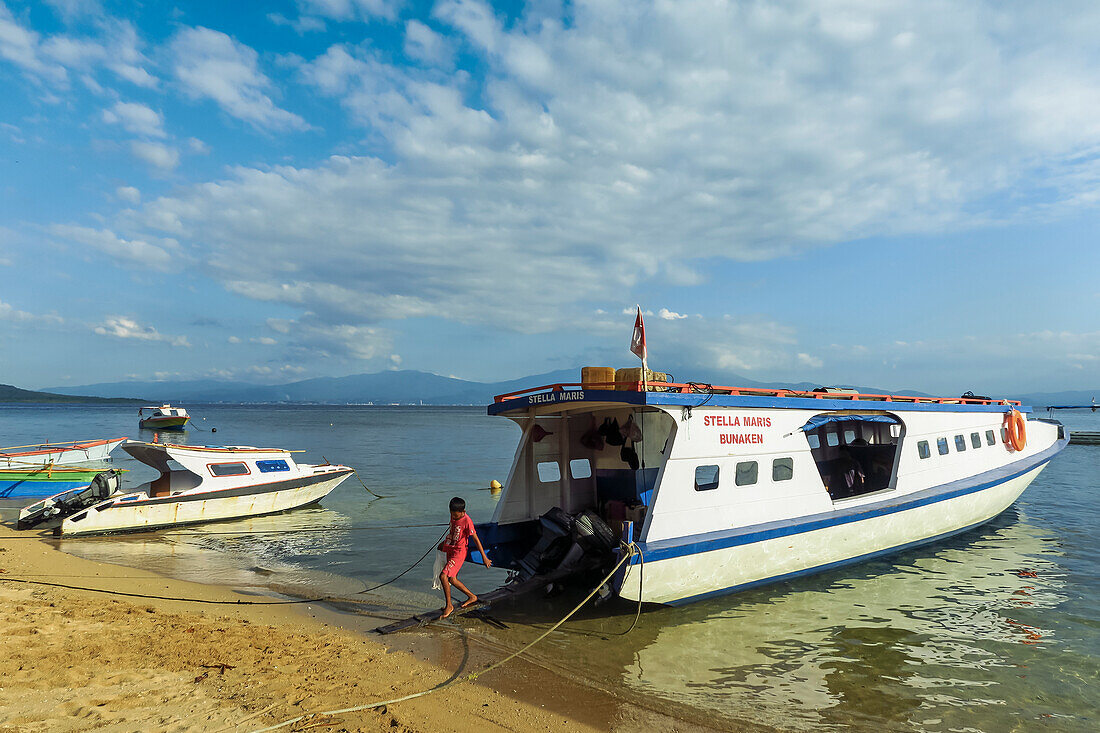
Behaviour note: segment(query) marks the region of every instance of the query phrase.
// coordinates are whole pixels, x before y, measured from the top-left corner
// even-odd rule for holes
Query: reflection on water
[[[1057,554],[1032,526],[1008,513],[974,539],[930,552],[909,554],[889,563],[878,563],[760,591],[740,594],[734,603],[710,601],[691,607],[647,615],[646,623],[657,627],[652,641],[635,650],[633,661],[625,665],[624,681],[639,691],[786,728],[811,729],[864,722],[894,728],[916,725],[923,730],[951,730],[981,720],[983,730],[1007,730],[1017,723],[1017,699],[1034,691],[1036,671],[1000,675],[995,683],[986,672],[994,668],[1021,669],[1029,645],[1058,646],[1057,634],[1042,624],[1042,613],[1063,601]],[[1057,683],[1040,673],[1038,682],[1055,689]]]
[[[1013,509],[976,531],[897,556],[681,607],[648,609],[630,635],[618,636],[630,625],[635,608],[626,604],[587,609],[525,656],[614,692],[690,717],[701,717],[720,728],[749,723],[788,730],[929,731],[1100,731],[1096,684],[1100,676],[1100,510],[1100,448],[1070,446],[1043,472]],[[322,456],[354,466],[383,500],[373,500],[353,478],[338,487],[320,506],[270,517],[207,525],[176,532],[63,541],[62,549],[88,558],[148,568],[189,580],[277,590],[306,597],[348,595],[396,576],[438,540],[450,495],[465,495],[475,521],[487,519],[493,508],[487,481],[505,477],[518,431],[507,421],[486,418],[481,410],[210,406],[201,409],[219,432],[160,435],[165,442],[245,444],[307,449],[298,460],[321,463]],[[0,408],[9,443],[26,443],[66,422],[76,435],[115,434],[131,411],[26,409]],[[578,595],[492,609],[506,630],[464,619],[457,624],[478,640],[516,650],[570,610]],[[427,564],[347,607],[406,612],[438,606]],[[475,590],[493,588],[504,574],[468,565],[462,577]],[[153,477],[151,470],[118,452],[114,465],[134,469],[125,479],[130,487]],[[1070,428],[1100,430],[1100,414],[1069,417]]]

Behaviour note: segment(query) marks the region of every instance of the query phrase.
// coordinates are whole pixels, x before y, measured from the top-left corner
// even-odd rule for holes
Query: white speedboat
[[[139,425],[140,429],[159,430],[184,430],[190,417],[184,408],[174,407],[169,404],[164,404],[160,406],[148,406],[139,408]]]
[[[290,451],[242,446],[190,446],[130,441],[121,448],[139,461],[158,470],[161,475],[127,493],[118,493],[64,519],[55,532],[63,537],[113,532],[135,531],[270,514],[306,506],[320,501],[354,471],[348,466],[296,464]]]
[[[612,588],[623,598],[665,604],[677,604],[836,567],[941,539],[980,525],[1008,508],[1069,439],[1060,422],[1029,417],[1030,409],[1006,400],[858,394],[851,390],[803,392],[653,382],[613,385],[555,384],[498,396],[487,412],[513,419],[524,431],[493,519],[477,530],[494,564],[528,577],[555,573],[582,553],[615,552],[609,543],[591,540],[608,534],[600,523],[639,549]]]

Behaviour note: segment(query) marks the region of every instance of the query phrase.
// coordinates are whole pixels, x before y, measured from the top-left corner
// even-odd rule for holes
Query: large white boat
[[[354,471],[348,466],[296,464],[290,451],[242,446],[191,446],[130,441],[121,448],[139,461],[158,470],[161,475],[127,493],[118,493],[65,518],[55,532],[63,537],[113,532],[146,530],[212,521],[265,515],[305,506],[320,501]]]
[[[699,384],[637,383],[611,385],[555,384],[498,396],[487,412],[513,419],[524,431],[492,521],[477,528],[493,563],[530,578],[576,562],[578,552],[624,552],[593,540],[609,533],[591,528],[604,523],[638,549],[612,587],[622,598],[665,604],[678,604],[840,566],[944,538],[980,525],[1008,508],[1069,439],[1060,422],[1029,417],[1030,409],[1008,400],[858,394],[851,390],[803,391],[744,389]]]

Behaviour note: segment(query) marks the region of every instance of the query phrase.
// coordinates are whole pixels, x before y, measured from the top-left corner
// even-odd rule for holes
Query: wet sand
[[[34,535],[0,526],[0,578],[32,580],[140,594],[234,602],[230,606],[137,598],[23,583],[0,582],[0,630],[4,651],[0,658],[0,731],[258,730],[295,717],[401,697],[486,668],[500,653],[478,648],[453,630],[406,635],[393,647],[350,628],[370,625],[361,615],[348,625],[348,617],[316,604],[235,605],[236,601],[269,601],[277,599],[168,578],[147,571],[86,560],[62,553]],[[473,682],[460,683],[427,696],[377,709],[326,717],[317,715],[281,730],[414,731],[705,730],[557,676],[519,658]]]

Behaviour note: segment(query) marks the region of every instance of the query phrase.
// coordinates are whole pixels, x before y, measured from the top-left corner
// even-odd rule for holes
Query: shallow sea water
[[[1100,447],[1070,446],[1051,463],[1010,510],[981,528],[938,544],[863,564],[681,607],[648,609],[627,636],[635,608],[623,603],[585,611],[531,652],[537,662],[644,704],[723,728],[748,723],[786,730],[929,731],[1100,731],[1100,563],[1097,528],[1100,517]],[[62,550],[97,560],[149,568],[177,577],[308,596],[348,595],[391,578],[418,558],[441,534],[450,496],[463,495],[476,522],[490,518],[494,502],[485,487],[491,479],[504,481],[520,431],[508,420],[486,417],[482,408],[258,406],[190,406],[197,428],[161,439],[194,444],[241,444],[302,449],[301,462],[342,462],[355,467],[366,484],[385,499],[374,499],[352,476],[320,506],[270,517],[151,534],[63,541]],[[153,434],[137,430],[135,409],[113,407],[0,407],[0,444],[124,435],[149,439]],[[517,649],[567,612],[575,598],[568,595],[496,611],[507,630],[464,619],[471,637],[501,648]],[[394,583],[364,597],[364,609],[396,616],[439,605],[430,587],[430,559]],[[475,590],[492,589],[505,575],[468,564],[462,577]],[[1055,415],[1071,429],[1100,430],[1100,413],[1073,411]],[[114,465],[129,469],[128,485],[147,480],[153,472],[118,451]]]

